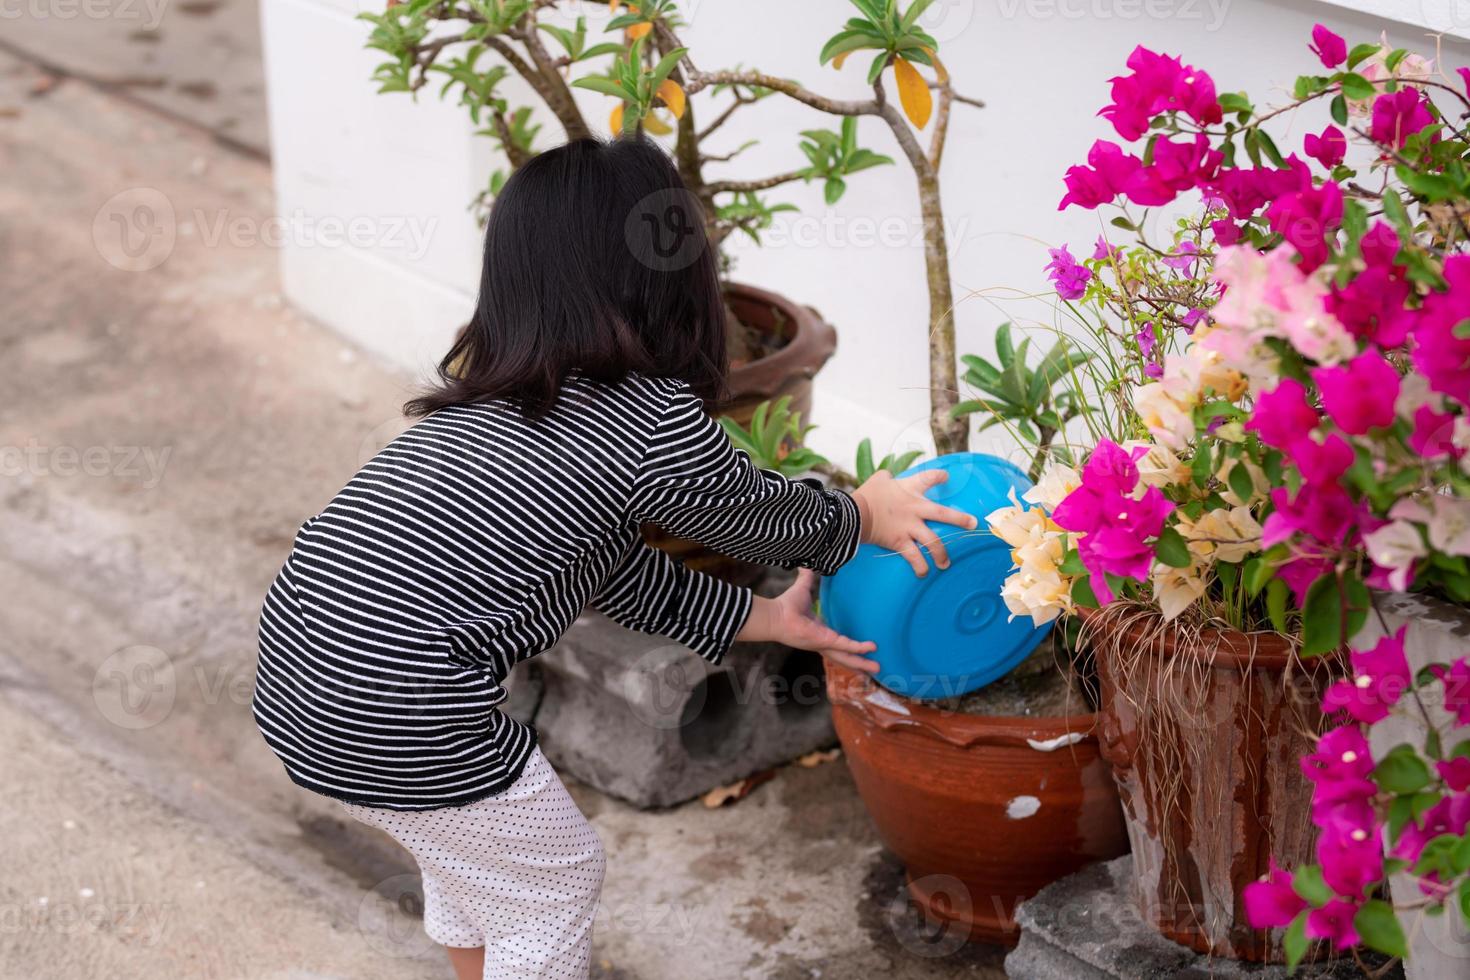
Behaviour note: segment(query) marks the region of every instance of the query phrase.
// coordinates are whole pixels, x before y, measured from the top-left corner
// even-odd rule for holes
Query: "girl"
[[[873,672],[872,646],[839,635],[810,616],[814,576],[807,570],[776,600],[694,573],[640,541],[644,521],[746,560],[832,573],[866,540],[904,554],[921,576],[928,568],[921,547],[944,569],[949,559],[926,519],[974,529],[975,518],[925,499],[940,471],[901,481],[880,473],[850,496],[755,469],[706,412],[725,392],[724,314],[713,256],[692,199],[669,160],[651,142],[579,140],[537,156],[517,171],[496,199],[486,232],[481,289],[472,322],[442,361],[438,386],[406,406],[423,419],[375,456],[320,513],[304,523],[262,609],[254,713],[261,732],[296,784],[342,801],[352,817],[388,832],[415,856],[422,872],[427,935],[446,946],[458,978],[584,978],[604,862],[600,842],[536,746],[536,733],[498,711],[513,665],[551,647],[589,602],[626,627],[668,636],[716,663],[735,640],[776,641]]]

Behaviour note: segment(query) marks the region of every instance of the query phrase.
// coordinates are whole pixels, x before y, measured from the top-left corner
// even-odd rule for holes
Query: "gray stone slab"
[[[1097,864],[1051,884],[1017,909],[1017,920],[1022,930],[1020,942],[1004,963],[1007,974],[1013,980],[1207,980],[1211,978],[1251,978],[1255,980],[1285,980],[1290,975],[1285,968],[1202,956],[1165,938],[1142,920],[1129,896],[1132,873],[1131,855],[1110,862]],[[1295,977],[1317,979],[1362,977],[1359,969],[1350,959],[1301,967]]]
[[[625,630],[599,614],[588,611],[555,648],[520,666],[513,682],[512,713],[536,725],[544,752],[559,769],[598,789],[642,807],[668,807],[834,742],[819,656],[773,644],[737,644],[719,666],[712,666],[678,643]]]

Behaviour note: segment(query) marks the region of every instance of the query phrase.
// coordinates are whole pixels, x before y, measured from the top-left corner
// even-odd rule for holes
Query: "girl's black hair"
[[[473,318],[438,366],[438,383],[405,406],[406,414],[422,415],[450,405],[510,399],[529,417],[541,417],[554,405],[565,377],[574,372],[604,381],[618,381],[630,372],[685,381],[710,405],[724,398],[727,364],[724,311],[715,257],[705,235],[701,207],[663,151],[645,138],[625,138],[607,142],[583,138],[542,153],[518,168],[495,199],[486,228],[481,284]]]

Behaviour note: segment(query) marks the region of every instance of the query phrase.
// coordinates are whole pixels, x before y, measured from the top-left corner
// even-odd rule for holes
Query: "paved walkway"
[[[0,818],[8,869],[0,888],[0,976],[146,978],[447,977],[413,917],[411,866],[394,846],[341,823],[332,804],[292,788],[253,730],[248,713],[255,619],[260,600],[302,517],[315,511],[396,427],[404,383],[283,304],[278,292],[268,169],[261,159],[225,148],[206,133],[75,79],[51,83],[37,66],[0,52],[0,117],[0,392],[0,740],[11,759]],[[961,951],[933,958],[903,910],[898,869],[881,851],[844,765],[788,769],[736,806],[710,812],[697,803],[658,814],[642,814],[580,786],[573,790],[607,842],[611,860],[597,945],[598,976],[627,980],[998,976],[994,952]]]

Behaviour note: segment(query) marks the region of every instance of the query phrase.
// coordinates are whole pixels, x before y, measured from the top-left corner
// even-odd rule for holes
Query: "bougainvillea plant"
[[[1025,499],[990,516],[991,527],[1013,547],[1017,568],[1004,589],[1009,608],[1043,622],[1065,612],[1123,599],[1153,604],[1165,619],[1184,617],[1235,629],[1271,628],[1299,638],[1304,656],[1332,654],[1352,644],[1373,610],[1375,590],[1425,592],[1470,605],[1470,116],[1469,69],[1448,77],[1425,57],[1378,42],[1352,46],[1319,24],[1309,45],[1322,70],[1300,77],[1287,105],[1261,109],[1244,93],[1220,93],[1207,72],[1140,47],[1133,52],[1101,112],[1122,141],[1097,140],[1084,163],[1068,170],[1062,207],[1116,210],[1111,222],[1134,239],[1126,248],[1101,239],[1088,257],[1057,248],[1048,269],[1061,300],[1120,354],[1111,439],[1100,439],[1080,467],[1053,466]],[[1318,864],[1273,872],[1242,896],[1253,926],[1284,929],[1288,959],[1296,964],[1318,939],[1341,951],[1366,946],[1394,957],[1408,954],[1403,921],[1413,913],[1470,916],[1470,659],[1410,671],[1403,630],[1349,652],[1350,674],[1327,689],[1322,706],[1334,723],[1301,766],[1313,785]],[[1396,711],[1418,715],[1428,737],[1374,756],[1370,730]],[[1195,207],[1163,243],[1149,240],[1149,208]],[[1292,114],[1311,123],[1298,151],[1280,148],[1267,124]],[[1418,885],[1419,898],[1392,904],[1386,878],[1402,872]]]

